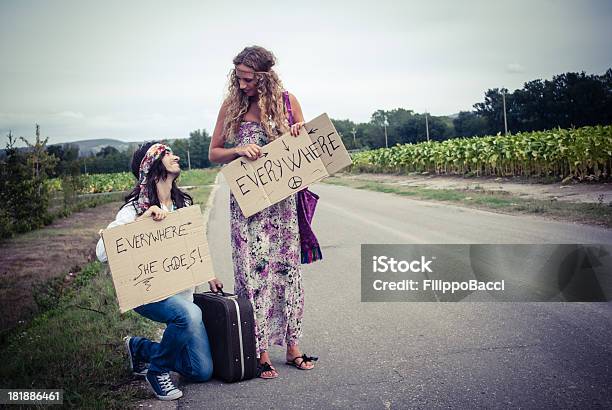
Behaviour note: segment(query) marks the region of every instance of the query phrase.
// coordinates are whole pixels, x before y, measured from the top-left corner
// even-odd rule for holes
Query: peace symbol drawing
[[[295,189],[299,188],[302,184],[302,178],[298,176],[294,176],[289,179],[288,184],[289,188],[294,189]]]

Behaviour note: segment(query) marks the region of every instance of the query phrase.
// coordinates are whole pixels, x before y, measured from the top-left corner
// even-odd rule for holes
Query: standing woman
[[[304,295],[300,265],[301,255],[296,198],[295,194],[247,218],[243,214],[234,196],[230,192],[230,212],[231,238],[235,283],[235,293],[250,300],[254,308],[256,342],[262,378],[266,379],[277,378],[278,372],[271,364],[268,352],[270,345],[287,345],[286,357],[287,363],[303,370],[313,369],[316,358],[301,354],[298,344],[302,331],[302,320],[304,309]],[[210,162],[227,163],[241,157],[254,161],[262,155],[260,148],[288,131],[296,137],[304,121],[299,103],[293,95],[287,93],[289,102],[285,104],[282,83],[273,69],[275,58],[271,52],[258,46],[244,48],[233,60],[234,67],[230,73],[228,93],[219,113],[209,149]],[[289,118],[291,112],[296,124],[290,125]],[[226,143],[234,146],[230,148],[224,148]]]

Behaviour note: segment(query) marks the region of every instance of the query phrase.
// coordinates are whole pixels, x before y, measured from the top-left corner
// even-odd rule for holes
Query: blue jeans
[[[135,337],[132,341],[132,350],[137,359],[150,363],[148,371],[163,373],[171,370],[177,372],[192,381],[200,382],[209,380],[212,376],[213,366],[209,340],[202,319],[202,311],[198,306],[178,294],[161,301],[140,306],[134,309],[139,314],[149,319],[168,324],[161,341],[157,343],[141,337]]]

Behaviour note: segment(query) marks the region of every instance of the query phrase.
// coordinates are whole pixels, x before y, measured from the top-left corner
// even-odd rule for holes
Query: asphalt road
[[[269,352],[281,376],[277,379],[225,384],[217,381],[183,386],[185,394],[178,404],[179,408],[362,408],[366,409],[499,407],[550,408],[612,406],[612,303],[361,303],[360,298],[360,244],[371,243],[612,243],[612,230],[549,221],[536,217],[512,216],[413,200],[389,194],[319,184],[311,189],[321,196],[315,217],[314,229],[323,247],[324,260],[304,267],[304,284],[306,291],[304,334],[301,344],[304,353],[320,356],[315,371],[302,371],[284,365],[284,350],[277,346]],[[208,236],[216,272],[229,289],[234,287],[229,239],[229,189],[222,183],[215,197],[209,220]]]

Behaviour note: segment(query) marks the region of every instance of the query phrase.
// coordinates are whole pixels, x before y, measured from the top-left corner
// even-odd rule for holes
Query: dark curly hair
[[[131,162],[131,170],[136,179],[136,185],[131,192],[124,197],[125,203],[120,207],[122,208],[131,203],[138,212],[136,206],[141,189],[138,183],[139,177],[140,165],[147,151],[150,147],[159,142],[147,142],[142,145],[134,152]],[[151,205],[161,206],[157,193],[156,183],[160,180],[164,180],[168,177],[168,173],[162,162],[162,156],[152,163],[148,175],[146,187]],[[193,200],[190,195],[180,190],[177,185],[175,179],[172,183],[171,194],[171,198],[176,208],[181,208],[193,204]]]

